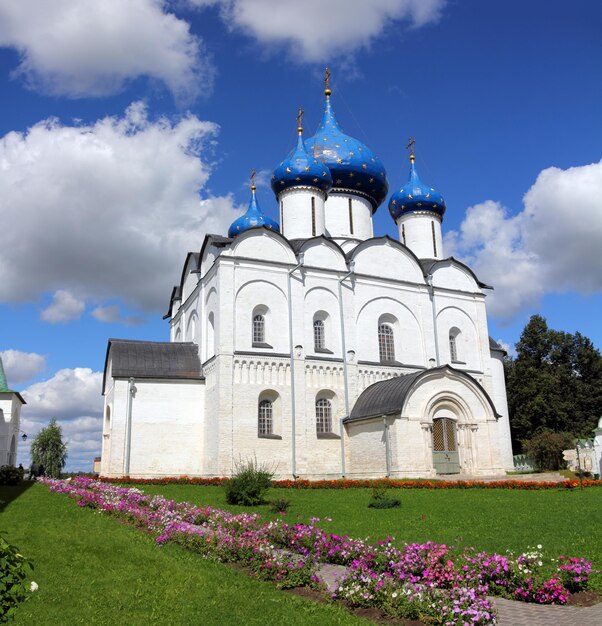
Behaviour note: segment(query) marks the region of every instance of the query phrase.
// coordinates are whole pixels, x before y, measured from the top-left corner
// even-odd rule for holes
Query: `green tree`
[[[579,437],[590,437],[598,417],[602,412],[602,356],[589,339],[578,333],[572,334],[550,329],[543,317],[534,314],[525,327],[516,346],[517,358],[507,360],[505,368],[512,435],[516,450],[523,449],[522,442],[529,439],[542,430],[548,430],[556,433],[567,432]]]
[[[67,459],[67,446],[62,440],[62,431],[55,418],[52,418],[47,427],[43,428],[35,438],[31,445],[30,453],[32,462],[39,467],[43,465],[44,475],[58,479]]]

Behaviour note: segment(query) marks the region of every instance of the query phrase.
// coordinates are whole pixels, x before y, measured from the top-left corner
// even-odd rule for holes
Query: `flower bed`
[[[524,490],[548,490],[552,489],[569,490],[578,488],[582,485],[578,480],[566,480],[558,482],[550,481],[528,481],[514,480],[480,481],[476,480],[464,481],[395,479],[354,480],[346,479],[312,481],[304,479],[295,480],[278,480],[272,481],[273,487],[291,489],[339,489],[362,488],[376,488],[380,487],[408,489],[489,489]],[[152,485],[185,484],[209,486],[217,486],[222,485],[230,479],[221,477],[206,478],[185,476],[156,478],[135,478],[127,477],[109,478],[102,477],[97,480],[114,484]],[[583,487],[602,487],[602,480],[595,480],[589,479],[581,481]]]
[[[121,487],[84,477],[78,477],[69,482],[43,479],[51,490],[74,498],[79,506],[93,508],[124,520],[153,534],[158,544],[174,542],[217,561],[240,563],[248,567],[259,577],[274,581],[281,587],[317,585],[316,573],[321,563],[333,563],[346,566],[348,570],[332,596],[356,607],[377,607],[389,615],[411,619],[424,619],[433,624],[495,624],[495,611],[485,596],[492,595],[545,604],[564,604],[569,593],[586,589],[591,563],[581,558],[560,557],[556,562],[545,562],[540,545],[518,556],[490,554],[469,549],[455,551],[446,545],[429,542],[395,547],[390,539],[373,544],[361,540],[329,533],[317,525],[320,520],[314,518],[307,524],[287,524],[283,520],[265,521],[257,514],[235,514],[211,507],[200,507],[146,494],[139,489]]]

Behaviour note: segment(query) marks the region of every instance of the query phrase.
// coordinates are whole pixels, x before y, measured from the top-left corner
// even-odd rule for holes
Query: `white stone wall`
[[[278,199],[280,206],[280,226],[282,234],[289,239],[304,239],[325,234],[325,195],[317,189],[305,187],[292,187],[279,194]],[[312,221],[312,198],[314,210],[314,221]]]
[[[0,466],[9,464],[15,466],[18,464],[16,457],[19,437],[21,403],[16,394],[0,392]]]
[[[414,252],[418,258],[433,258],[440,259],[444,257],[442,236],[441,229],[441,220],[436,215],[428,213],[423,214],[416,212],[403,215],[397,220],[399,232],[399,240]],[[433,230],[434,232],[434,243],[433,240]]]
[[[204,385],[202,381],[137,379],[134,383],[136,392],[132,400],[131,423],[131,442],[129,462],[129,475],[133,477],[158,476],[201,475],[204,452]],[[126,455],[128,380],[117,379],[105,395],[103,438],[102,476],[121,476],[125,474]],[[105,420],[110,412],[110,421]]]
[[[331,192],[328,197],[325,204],[325,219],[327,235],[334,238],[344,237],[365,240],[373,237],[372,204],[365,198],[350,194]],[[351,216],[350,213],[350,203],[351,205]]]

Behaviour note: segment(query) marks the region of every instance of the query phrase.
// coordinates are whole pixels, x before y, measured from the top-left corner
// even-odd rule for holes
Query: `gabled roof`
[[[490,350],[502,352],[506,357],[508,353],[498,342],[497,342],[490,336],[489,337],[489,342]]]
[[[191,342],[159,342],[113,339],[109,339],[105,363],[103,386],[104,391],[106,381],[107,367],[110,357],[112,362],[111,374],[112,378],[145,378],[203,380],[197,345]]]
[[[435,265],[446,262],[450,262],[466,270],[472,277],[480,288],[485,289],[493,289],[493,287],[480,281],[472,269],[465,264],[451,256],[443,259],[420,259],[420,264],[423,270],[425,277],[431,273]]]
[[[22,404],[27,404],[23,398],[19,392],[12,390],[8,387],[7,381],[4,370],[1,355],[0,358],[0,393],[9,393],[14,394],[18,397]]]
[[[489,395],[478,381],[465,372],[447,365],[403,375],[374,383],[362,392],[356,402],[349,416],[343,420],[345,423],[369,418],[373,418],[400,413],[411,392],[420,379],[436,371],[442,372],[447,370],[466,378],[479,389],[487,401],[497,418],[498,414]]]

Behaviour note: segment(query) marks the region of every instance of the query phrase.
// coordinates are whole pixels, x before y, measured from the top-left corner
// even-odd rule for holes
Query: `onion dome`
[[[409,181],[398,191],[392,195],[388,207],[391,215],[395,221],[401,216],[413,212],[425,212],[434,213],[442,218],[445,212],[446,208],[445,202],[441,194],[432,188],[425,185],[419,178],[415,165],[415,158],[412,147],[415,140],[410,139],[410,176]]]
[[[366,146],[358,140],[351,137],[342,132],[335,117],[331,103],[331,92],[328,80],[330,75],[327,69],[326,77],[325,106],[323,117],[316,134],[305,142],[309,152],[316,158],[327,165],[331,173],[333,181],[332,191],[355,194],[366,197],[371,203],[375,212],[388,193],[388,184],[385,169],[380,159]]]
[[[329,168],[308,153],[302,137],[302,120],[303,112],[301,108],[297,117],[298,124],[297,128],[298,136],[297,145],[293,152],[275,169],[271,182],[271,186],[276,196],[285,189],[300,186],[317,188],[325,193],[329,192],[332,186],[332,178]]]
[[[249,229],[262,226],[270,230],[279,232],[279,224],[272,219],[264,214],[258,204],[256,196],[256,187],[254,183],[255,170],[253,170],[251,176],[251,200],[248,208],[245,214],[235,220],[228,229],[228,237],[232,238],[241,233]]]

